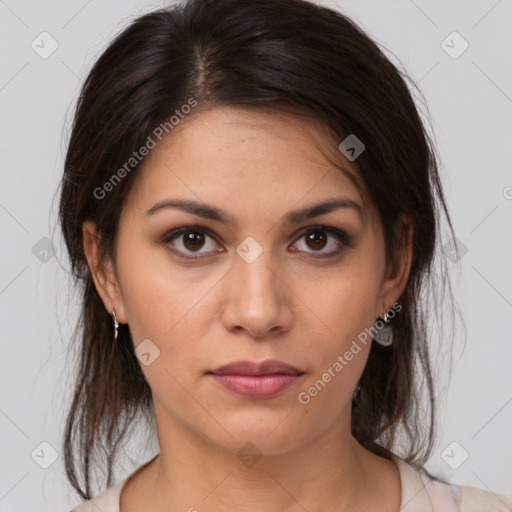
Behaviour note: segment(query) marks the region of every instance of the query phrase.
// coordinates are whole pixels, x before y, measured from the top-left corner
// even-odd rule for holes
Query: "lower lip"
[[[212,377],[224,387],[246,398],[257,399],[272,398],[298,382],[300,375],[296,374],[291,375],[285,374],[250,375],[212,374]]]

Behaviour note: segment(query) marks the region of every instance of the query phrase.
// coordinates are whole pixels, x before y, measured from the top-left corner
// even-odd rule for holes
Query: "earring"
[[[357,397],[361,388],[360,383],[356,384],[356,385],[352,394],[352,400],[355,400]]]
[[[392,345],[393,341],[393,329],[391,325],[385,325],[389,323],[390,319],[386,311],[385,313],[378,318],[375,325],[376,332],[373,339],[382,346],[388,346]],[[376,325],[379,323],[382,324],[381,317],[385,324],[381,326]]]
[[[119,322],[118,324],[117,318],[115,312],[115,310],[114,309],[112,313],[114,324],[114,340],[117,340],[118,334]]]

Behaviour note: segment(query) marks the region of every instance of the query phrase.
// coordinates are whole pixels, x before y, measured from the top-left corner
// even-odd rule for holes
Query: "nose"
[[[237,255],[233,267],[223,281],[224,291],[224,301],[221,316],[225,328],[231,332],[244,332],[253,338],[262,339],[272,338],[290,329],[293,317],[291,307],[292,291],[285,281],[285,277],[277,264],[272,263],[270,256],[264,251],[256,260],[249,263]]]

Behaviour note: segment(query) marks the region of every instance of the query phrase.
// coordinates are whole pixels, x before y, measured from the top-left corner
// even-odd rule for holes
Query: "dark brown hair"
[[[101,237],[101,253],[115,261],[116,232],[123,203],[141,166],[136,165],[100,199],[96,193],[146,142],[149,135],[192,98],[198,103],[191,116],[211,107],[275,108],[318,121],[328,129],[337,145],[352,133],[366,145],[356,162],[359,176],[383,223],[387,260],[392,261],[396,247],[394,229],[401,213],[409,216],[414,226],[412,265],[407,285],[399,300],[403,310],[392,319],[395,341],[389,348],[373,343],[357,396],[353,399],[352,434],[365,448],[387,457],[392,451],[421,468],[432,451],[435,434],[435,397],[429,349],[429,308],[426,293],[440,287],[449,289],[452,313],[454,303],[443,258],[439,262],[444,272],[442,279],[434,279],[435,253],[440,241],[440,217],[444,213],[453,236],[453,229],[442,191],[434,142],[422,121],[406,81],[418,91],[413,81],[395,66],[361,28],[339,12],[302,0],[193,0],[140,16],[119,34],[98,59],[84,82],[75,111],[61,186],[59,218],[76,286],[81,292],[81,317],[76,329],[77,379],[65,429],[64,449],[67,477],[84,500],[95,495],[90,483],[95,468],[109,469],[106,481],[100,481],[100,489],[112,485],[114,462],[130,426],[139,415],[152,419],[151,392],[136,357],[128,326],[122,324],[117,342],[113,340],[112,319],[98,295],[84,254],[82,226],[87,219],[94,222]]]

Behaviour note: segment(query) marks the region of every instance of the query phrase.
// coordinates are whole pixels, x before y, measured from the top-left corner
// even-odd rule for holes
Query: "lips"
[[[301,378],[305,373],[290,365],[278,360],[267,360],[262,362],[246,361],[236,361],[219,367],[212,371],[206,373],[218,384],[228,391],[246,399],[257,400],[274,398],[289,388],[297,384],[302,380]]]
[[[206,373],[218,375],[246,375],[250,376],[267,375],[279,374],[290,375],[301,375],[305,372],[303,372],[293,366],[278,360],[273,359],[260,362],[245,360],[247,361],[235,361],[219,367]]]

